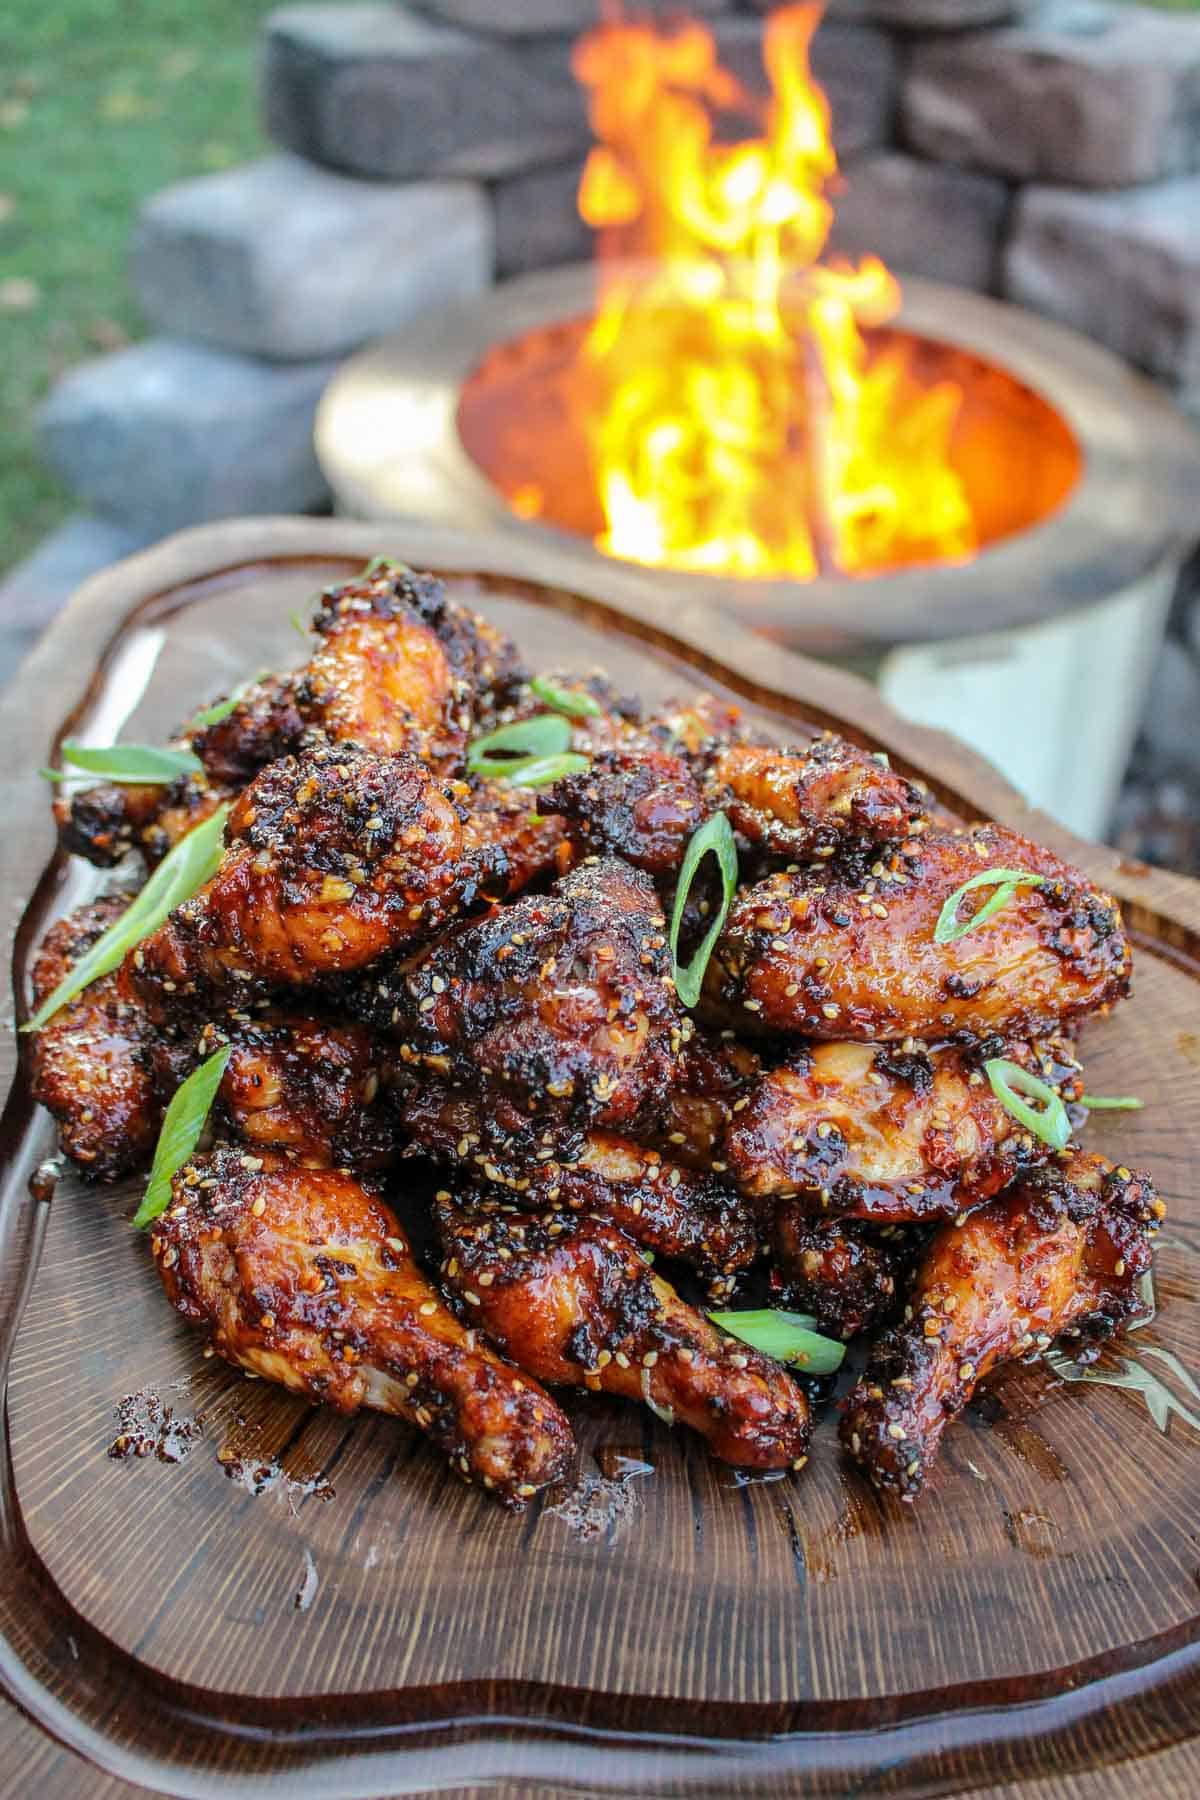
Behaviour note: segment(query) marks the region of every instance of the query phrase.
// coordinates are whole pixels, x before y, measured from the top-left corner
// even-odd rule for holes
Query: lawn
[[[125,250],[132,220],[142,199],[173,181],[241,161],[262,148],[255,97],[255,57],[259,20],[271,9],[269,0],[4,0],[0,7],[0,420],[0,570],[20,558],[73,507],[71,502],[40,464],[32,432],[32,412],[53,378],[71,363],[137,336],[141,323],[126,281]]]

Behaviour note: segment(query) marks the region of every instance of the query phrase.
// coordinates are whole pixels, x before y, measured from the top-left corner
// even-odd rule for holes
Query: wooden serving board
[[[834,1417],[822,1418],[806,1472],[744,1485],[689,1437],[616,1402],[570,1398],[592,1489],[512,1518],[456,1482],[418,1436],[390,1419],[343,1420],[202,1358],[200,1342],[168,1308],[129,1218],[137,1192],[62,1179],[52,1204],[29,1197],[27,1178],[53,1142],[17,1075],[4,1117],[0,1260],[0,1342],[9,1358],[0,1530],[0,1680],[28,1715],[111,1776],[164,1793],[359,1796],[501,1787],[516,1793],[994,1793],[1033,1777],[1112,1776],[1130,1796],[1196,1791],[1200,1708],[1200,1436],[1175,1417],[1164,1435],[1135,1394],[1061,1382],[1040,1365],[1013,1371],[949,1436],[937,1479],[915,1508],[877,1497],[837,1454]],[[1167,1349],[1200,1375],[1200,888],[1073,841],[963,746],[900,721],[864,685],[753,637],[729,619],[664,598],[651,578],[496,539],[331,521],[254,520],[194,530],[89,582],[42,643],[0,707],[5,805],[0,880],[14,931],[14,983],[24,993],[30,952],[51,916],[87,893],[93,875],[54,859],[46,793],[33,772],[68,728],[158,741],[199,702],[260,669],[301,659],[288,615],[380,550],[444,573],[453,590],[513,632],[533,666],[600,666],[651,699],[706,684],[735,697],[774,734],[793,737],[830,724],[885,750],[963,819],[992,815],[1053,845],[1122,897],[1139,944],[1135,998],[1083,1041],[1092,1092],[1141,1094],[1145,1112],[1096,1119],[1087,1141],[1154,1174],[1171,1209],[1158,1259],[1159,1317],[1135,1342]],[[169,1460],[108,1456],[128,1396],[137,1422],[170,1407]],[[1169,1790],[1153,1759],[1168,1751],[1184,1785]]]

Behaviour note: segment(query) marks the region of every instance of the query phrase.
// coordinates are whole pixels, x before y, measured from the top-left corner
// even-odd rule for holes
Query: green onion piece
[[[1141,1110],[1146,1103],[1139,1098],[1131,1096],[1113,1097],[1102,1097],[1085,1095],[1080,1097],[1079,1103],[1091,1111],[1101,1110],[1124,1111]]]
[[[380,554],[371,558],[364,567],[359,578],[361,580],[369,579],[386,569],[393,570],[403,574],[411,573],[410,565],[396,559]]]
[[[530,690],[541,701],[556,711],[572,717],[600,716],[602,709],[598,702],[587,692],[566,689],[544,676],[537,676],[530,681]]]
[[[165,1112],[145,1194],[132,1222],[136,1228],[144,1228],[164,1212],[170,1202],[173,1178],[194,1151],[234,1047],[227,1044],[204,1061],[178,1088]]]
[[[569,750],[571,735],[570,721],[558,714],[543,714],[500,727],[476,739],[468,746],[466,762],[469,772],[503,777],[511,771],[514,758],[533,759],[552,755]]]
[[[1007,904],[1018,886],[1039,886],[1044,884],[1045,877],[1026,871],[1001,868],[991,868],[981,872],[960,886],[944,903],[934,930],[934,941],[941,945],[955,942],[992,917]],[[960,924],[957,918],[959,903],[966,894],[982,886],[997,886],[997,892],[969,919]]]
[[[584,773],[590,768],[590,758],[579,753],[565,752],[553,756],[524,758],[509,762],[495,778],[509,785],[531,788],[544,786],[570,775]]]
[[[220,723],[230,716],[239,704],[242,690],[236,690],[226,698],[197,712],[191,722],[191,729],[203,729]]]
[[[74,769],[82,770],[106,780],[125,785],[169,785],[181,776],[203,773],[203,764],[191,751],[138,744],[120,744],[108,747],[91,747],[65,740],[59,748],[63,761],[74,766],[72,770],[43,770],[46,779],[61,780],[71,779]]]
[[[671,921],[669,938],[676,990],[683,1006],[694,1007],[698,1001],[706,968],[731,906],[738,879],[737,853],[733,833],[725,813],[718,812],[693,834],[683,860]],[[678,961],[678,944],[687,898],[701,862],[708,853],[715,855],[721,872],[723,887],[722,901],[714,920],[690,964],[685,969]]]
[[[1009,1113],[1044,1143],[1056,1150],[1064,1149],[1071,1136],[1070,1120],[1061,1097],[1047,1084],[1013,1061],[995,1057],[983,1065],[993,1091]],[[1020,1095],[1042,1102],[1042,1110],[1029,1105]]]
[[[845,1356],[845,1344],[812,1330],[816,1322],[812,1316],[771,1309],[735,1312],[710,1312],[709,1317],[718,1328],[768,1356],[814,1375],[825,1375],[838,1370]]]
[[[289,615],[289,621],[292,626],[307,642],[310,637],[310,628],[298,611],[294,610]]]
[[[25,1032],[40,1029],[57,1011],[95,981],[119,965],[130,950],[161,925],[173,909],[187,899],[215,873],[223,854],[223,831],[229,808],[228,802],[195,827],[172,848],[119,919],[103,933],[21,1029]]]

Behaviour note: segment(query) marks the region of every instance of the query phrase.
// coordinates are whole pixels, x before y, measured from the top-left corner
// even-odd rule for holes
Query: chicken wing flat
[[[658,1120],[646,1137],[670,1157],[696,1169],[710,1169],[722,1175],[726,1170],[724,1140],[740,1100],[752,1093],[761,1072],[760,1057],[748,1046],[733,1039],[731,1034],[719,1036],[695,1029],[684,1045],[678,1078],[661,1097]]]
[[[435,1202],[435,1216],[446,1259],[442,1268],[446,1285],[507,1355],[547,1385],[575,1385],[647,1402],[659,1415],[685,1423],[705,1436],[714,1456],[738,1466],[757,1468],[799,1467],[805,1461],[810,1429],[806,1397],[779,1365],[721,1333],[648,1268],[634,1245],[610,1224],[573,1215],[535,1215],[461,1207],[445,1192]]]
[[[426,768],[412,757],[378,758],[342,745],[279,760],[260,773],[234,806],[227,829],[228,849],[215,877],[133,953],[136,985],[160,1016],[169,1016],[190,996],[303,987],[362,967],[436,928],[475,900],[482,881],[495,872],[497,854],[464,855],[461,815]]]
[[[1138,1280],[1152,1265],[1152,1236],[1165,1209],[1147,1175],[1077,1152],[1061,1163],[1031,1173],[1009,1194],[993,1201],[962,1223],[937,1231],[918,1270],[904,1324],[880,1338],[863,1376],[846,1400],[841,1441],[878,1487],[913,1498],[934,1462],[946,1426],[963,1410],[981,1380],[1005,1362],[1045,1347],[1068,1328],[1102,1337],[1139,1312]]]
[[[612,1222],[637,1244],[692,1265],[716,1294],[727,1294],[736,1272],[754,1260],[759,1249],[756,1225],[747,1203],[717,1177],[672,1164],[659,1153],[610,1132],[535,1126],[516,1120],[482,1096],[423,1081],[402,1102],[401,1117],[415,1147],[434,1162],[502,1190],[523,1208],[580,1212]]]
[[[567,872],[575,858],[563,817],[545,810],[540,797],[532,798],[529,790],[503,783],[477,780],[455,785],[454,792],[464,807],[464,854],[497,852],[503,857],[504,875],[499,897],[511,897],[537,881]]]
[[[187,1163],[176,1178],[171,1208],[155,1223],[151,1246],[167,1295],[186,1319],[208,1331],[214,1348],[231,1363],[348,1414],[365,1406],[399,1416],[425,1431],[465,1479],[478,1481],[507,1504],[518,1506],[566,1471],[574,1449],[570,1425],[558,1407],[533,1381],[509,1366],[449,1311],[417,1267],[404,1234],[390,1210],[352,1179],[336,1172],[310,1170],[230,1149]]]
[[[904,1272],[912,1262],[910,1241],[914,1234],[876,1228],[853,1221],[814,1219],[786,1199],[777,1206],[772,1233],[774,1265],[782,1279],[779,1296],[786,1309],[814,1316],[821,1330],[844,1339],[875,1329],[894,1308]]]
[[[735,830],[750,843],[771,854],[791,858],[829,858],[845,843],[884,844],[905,838],[925,809],[921,792],[890,768],[885,757],[867,752],[829,732],[809,745],[784,749],[764,745],[738,744],[726,746],[714,756],[705,786],[710,810],[724,810]]]
[[[31,1039],[31,1085],[34,1099],[47,1108],[57,1121],[63,1150],[88,1176],[110,1182],[147,1162],[152,1153],[162,1111],[144,1060],[148,1021],[122,967],[94,982],[60,1010]],[[116,893],[97,900],[54,923],[41,944],[31,972],[35,1003],[40,1005],[128,905],[129,895]]]
[[[763,1076],[731,1119],[722,1155],[741,1190],[757,1200],[800,1195],[796,1210],[897,1223],[951,1217],[997,1194],[1025,1169],[1047,1160],[1050,1148],[1017,1122],[993,1092],[975,1056],[952,1047],[931,1051],[846,1042],[811,1044]],[[1005,1046],[1005,1055],[1031,1069],[1069,1101],[1083,1092],[1079,1066],[1065,1040]]]
[[[675,1075],[680,1048],[690,1025],[677,1006],[664,918],[654,887],[647,876],[612,858],[590,860],[555,883],[546,895],[526,896],[443,935],[395,974],[365,983],[362,1003],[370,1020],[394,1030],[404,1057],[468,1085],[486,1077],[524,1111],[619,1126],[646,1112]]]
[[[982,826],[963,831],[937,830],[909,840],[864,881],[849,881],[832,867],[824,882],[804,873],[778,874],[738,895],[706,973],[705,996],[710,1016],[751,1034],[794,1032],[818,1038],[886,1041],[913,1038],[1035,1036],[1110,1005],[1128,991],[1131,956],[1117,903],[1049,852],[998,826]],[[1043,886],[1019,886],[1010,901],[983,924],[947,945],[933,941],[942,906],[968,879],[994,866],[1029,871],[1043,878]],[[977,891],[964,904],[988,898]]]
[[[57,795],[54,806],[60,846],[66,853],[78,855],[100,868],[113,868],[134,850],[140,853],[152,869],[185,834],[212,814],[233,790],[210,783],[204,776],[183,776],[168,786],[100,784],[76,793]]]
[[[573,838],[583,852],[600,851],[611,853],[656,877],[672,874],[682,862],[689,840],[711,811],[691,769],[682,757],[664,750],[624,746],[595,754],[588,769],[559,781],[550,791],[547,802],[567,819]]]

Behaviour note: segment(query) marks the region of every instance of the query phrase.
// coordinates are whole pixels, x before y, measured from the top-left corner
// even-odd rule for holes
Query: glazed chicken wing
[[[1118,904],[1049,852],[998,826],[981,826],[962,832],[940,829],[909,841],[864,882],[849,881],[832,869],[821,883],[802,873],[781,873],[739,894],[706,972],[705,997],[710,1016],[751,1034],[793,1032],[820,1038],[889,1041],[906,1038],[1033,1036],[1110,1005],[1127,991],[1131,958]],[[1020,886],[1005,907],[951,944],[936,944],[933,935],[944,903],[968,879],[995,866],[1032,872],[1044,878],[1041,886]],[[976,891],[961,903],[965,911],[983,903],[988,894]]]
[[[611,852],[655,877],[673,874],[682,862],[689,840],[709,814],[700,786],[683,758],[670,752],[636,747],[621,747],[597,753],[586,770],[561,780],[549,792],[548,803],[567,818],[572,835],[581,850]]]
[[[791,858],[828,858],[847,842],[876,845],[905,838],[923,811],[923,797],[909,782],[892,771],[885,760],[829,733],[807,746],[784,749],[763,745],[739,744],[725,747],[713,759],[706,786],[709,810],[724,810],[737,833],[769,854]]]
[[[479,1482],[506,1503],[518,1506],[566,1471],[574,1446],[569,1424],[555,1403],[532,1381],[509,1366],[450,1313],[415,1264],[402,1230],[390,1210],[347,1175],[302,1168],[228,1149],[188,1162],[175,1179],[172,1206],[153,1226],[152,1250],[168,1296],[187,1320],[209,1331],[214,1348],[230,1362],[348,1414],[365,1406],[397,1415],[425,1431],[465,1479]]]
[[[467,1084],[486,1077],[529,1114],[565,1115],[619,1127],[647,1110],[673,1076],[687,1024],[674,995],[664,916],[649,878],[614,859],[593,859],[559,880],[546,895],[527,896],[443,935],[392,976],[367,982],[361,993],[366,1017],[394,1031],[404,1057]]]
[[[189,996],[303,987],[358,969],[436,928],[475,900],[482,881],[495,871],[499,854],[464,855],[462,822],[457,810],[422,764],[408,757],[380,759],[343,745],[282,759],[260,773],[234,806],[227,829],[228,849],[215,877],[133,953],[136,984],[160,1017],[169,1017]]]
[[[820,1329],[844,1340],[875,1328],[894,1307],[903,1272],[911,1261],[910,1239],[915,1235],[841,1219],[815,1219],[797,1208],[796,1200],[783,1200],[776,1211],[772,1233],[773,1265],[782,1279],[778,1297],[785,1309],[816,1317]]]
[[[742,1191],[758,1200],[798,1195],[796,1210],[889,1222],[908,1222],[953,1216],[999,1192],[1024,1169],[1048,1158],[1049,1147],[1017,1123],[993,1091],[976,1059],[952,1047],[929,1052],[843,1041],[808,1045],[762,1077],[733,1117],[725,1138],[723,1156]],[[1006,1047],[1006,1053],[1073,1101],[1082,1091],[1078,1065],[1067,1043],[1057,1040]]]
[[[726,1172],[724,1141],[730,1125],[761,1074],[760,1058],[750,1047],[733,1039],[732,1034],[714,1035],[695,1029],[684,1045],[678,1079],[663,1093],[655,1126],[644,1135],[670,1157],[696,1169],[711,1169],[720,1175]]]
[[[809,1437],[808,1405],[803,1394],[779,1365],[723,1334],[649,1270],[634,1245],[612,1226],[588,1217],[518,1214],[499,1209],[464,1208],[443,1192],[434,1207],[445,1256],[443,1275],[448,1287],[506,1354],[547,1384],[577,1385],[647,1402],[659,1415],[684,1422],[707,1437],[712,1454],[735,1465],[757,1468],[801,1467]]]
[[[513,896],[540,879],[566,873],[575,859],[564,818],[545,809],[541,795],[505,783],[475,780],[454,790],[464,808],[464,852],[469,855],[485,851],[497,852],[503,857],[504,875],[498,898]]]
[[[148,1018],[122,967],[90,985],[31,1037],[32,1096],[50,1111],[58,1123],[63,1150],[87,1175],[110,1182],[144,1164],[152,1153],[162,1111],[145,1061]],[[130,896],[118,893],[94,901],[54,924],[41,944],[31,972],[35,1004],[40,1006],[101,935],[127,908]]]
[[[661,1154],[610,1132],[527,1125],[487,1097],[441,1087],[425,1080],[403,1102],[402,1119],[415,1147],[438,1165],[457,1168],[512,1195],[524,1207],[583,1212],[612,1222],[639,1244],[692,1265],[716,1294],[727,1294],[734,1274],[753,1260],[759,1251],[755,1223],[747,1203],[713,1175],[696,1172],[665,1160]]]
[[[1148,1177],[1077,1151],[1064,1162],[1031,1173],[1007,1195],[993,1201],[963,1223],[938,1230],[918,1270],[904,1324],[885,1334],[874,1350],[865,1373],[846,1400],[841,1441],[877,1486],[911,1499],[922,1487],[947,1425],[963,1410],[981,1379],[1006,1362],[1046,1346],[1069,1328],[1103,1336],[1140,1311],[1136,1284],[1152,1263],[1152,1234],[1165,1210]]]

